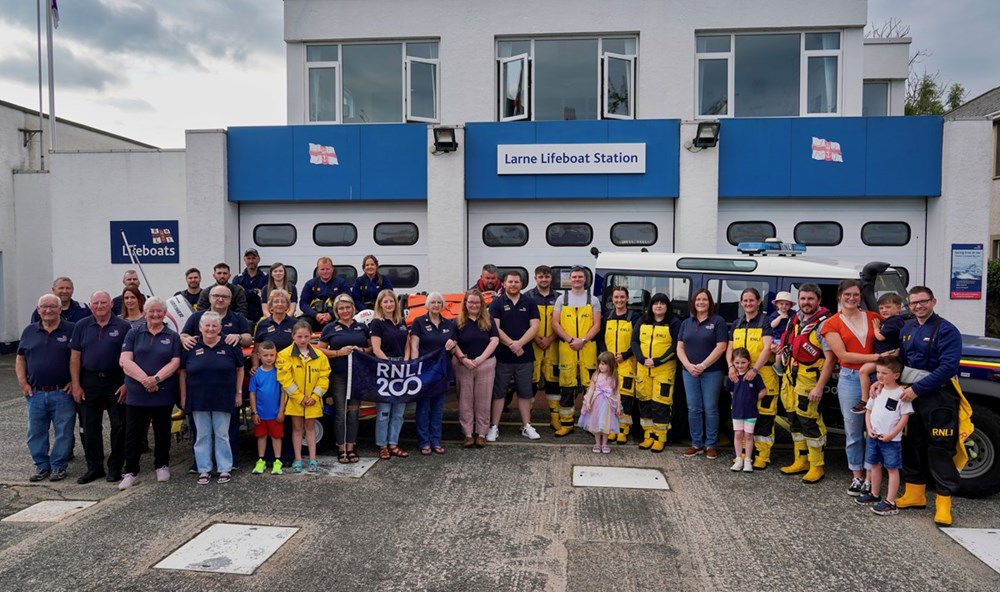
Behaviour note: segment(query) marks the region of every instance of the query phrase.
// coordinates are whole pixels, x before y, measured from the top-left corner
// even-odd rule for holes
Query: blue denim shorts
[[[881,465],[888,469],[900,469],[902,465],[901,441],[885,442],[869,437],[867,443],[864,464],[865,469],[870,469],[875,465]]]

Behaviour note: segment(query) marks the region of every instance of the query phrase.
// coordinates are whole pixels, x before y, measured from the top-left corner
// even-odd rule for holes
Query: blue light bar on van
[[[806,245],[797,243],[765,242],[743,242],[738,244],[737,248],[739,252],[750,255],[765,255],[772,254],[782,256],[793,256],[807,252]]]

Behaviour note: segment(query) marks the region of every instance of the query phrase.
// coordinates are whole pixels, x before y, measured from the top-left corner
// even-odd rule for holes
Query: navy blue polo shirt
[[[257,325],[254,336],[254,342],[258,344],[266,340],[274,342],[279,352],[293,344],[292,330],[297,321],[294,317],[286,315],[280,323],[275,322],[272,315],[260,321]]]
[[[321,334],[319,341],[327,345],[327,349],[334,350],[349,346],[355,346],[366,349],[369,345],[370,333],[369,326],[364,323],[352,320],[350,325],[346,326],[338,320],[325,325]],[[329,359],[331,370],[333,374],[346,376],[348,370],[347,366],[349,357],[344,356]]]
[[[112,314],[115,316],[120,316],[122,312],[122,304],[123,296],[120,294],[112,299]],[[146,300],[151,296],[143,295]]]
[[[243,367],[244,359],[241,349],[227,344],[221,339],[211,348],[200,339],[191,350],[184,351],[181,358],[181,368],[185,370],[185,383],[186,389],[185,412],[204,411],[233,412],[235,405],[237,370]]]
[[[405,356],[406,343],[408,335],[408,328],[403,320],[396,324],[389,320],[377,319],[373,319],[370,324],[371,337],[381,337],[381,351],[389,358],[401,358]]]
[[[529,296],[523,293],[520,294],[516,305],[504,291],[500,296],[494,298],[489,307],[489,312],[493,321],[499,323],[499,328],[509,337],[514,340],[520,339],[530,328],[530,320],[535,319],[540,319],[537,303]],[[521,363],[534,363],[534,349],[529,342],[525,345],[523,356],[516,356],[506,345],[502,343],[497,346],[496,355],[498,363],[512,364]]]
[[[74,323],[60,319],[58,326],[51,332],[45,330],[40,322],[30,324],[23,330],[16,354],[25,357],[28,383],[34,388],[55,386],[62,387],[70,382],[69,364],[70,354],[70,345]]]
[[[469,320],[464,327],[458,328],[456,330],[458,345],[464,355],[473,359],[478,358],[487,348],[492,337],[500,337],[495,324],[491,322],[488,331],[483,331],[476,322]]]
[[[251,333],[248,321],[243,315],[229,308],[226,315],[221,320],[221,335],[224,337],[231,334],[240,335],[246,333]],[[202,310],[194,313],[185,323],[182,333],[196,337],[200,335],[199,324],[201,318],[208,310]]]
[[[192,294],[186,290],[175,292],[174,296],[181,295],[191,306],[192,310],[198,310],[198,304],[201,294],[201,290],[198,291]]]
[[[419,339],[418,348],[418,355],[423,356],[444,348],[447,341],[456,337],[456,329],[454,321],[441,316],[440,321],[436,326],[431,320],[429,315],[423,315],[412,322],[411,329],[411,334]]]
[[[60,317],[64,320],[74,323],[76,323],[92,315],[91,310],[85,305],[71,299],[69,307],[60,311]],[[36,323],[41,320],[36,308],[32,313],[30,323]]]
[[[81,366],[84,370],[94,372],[120,372],[121,368],[119,362],[123,344],[127,334],[131,329],[131,324],[120,317],[112,316],[104,327],[100,326],[92,315],[76,324],[73,331],[70,345],[71,349],[81,353]]]
[[[342,293],[351,294],[350,288],[345,281],[340,278],[333,276],[328,282],[324,282],[318,277],[310,279],[306,282],[301,292],[299,303],[299,307],[303,314],[314,317],[317,313],[310,305],[313,300],[318,299],[325,301],[329,300],[330,305],[337,296]],[[362,310],[366,307],[356,298],[354,298],[356,310]],[[332,305],[331,310],[325,311],[333,314]]]
[[[356,301],[360,301],[364,304],[366,308],[374,310],[374,304],[378,294],[383,290],[392,290],[393,286],[389,278],[381,274],[376,275],[376,278],[370,278],[365,274],[363,274],[356,279],[352,290],[352,294]]]
[[[181,353],[180,336],[166,325],[156,334],[151,333],[148,327],[144,325],[127,333],[121,352],[133,352],[133,360],[146,374],[151,376],[170,363],[173,358],[180,358]],[[176,372],[160,383],[159,388],[156,392],[148,392],[141,383],[126,375],[126,404],[144,407],[164,406],[174,404],[178,397],[178,378]]]
[[[232,283],[243,288],[246,295],[247,309],[247,317],[256,321],[260,320],[263,315],[261,294],[263,290],[267,285],[267,276],[259,270],[255,276],[250,276],[248,271],[245,267],[243,271],[233,279]]]
[[[689,361],[693,364],[700,363],[707,358],[719,343],[729,343],[729,333],[726,321],[720,315],[710,315],[700,324],[693,315],[682,322],[677,341],[684,343],[684,351]],[[722,356],[705,371],[724,371],[726,367],[725,356]]]

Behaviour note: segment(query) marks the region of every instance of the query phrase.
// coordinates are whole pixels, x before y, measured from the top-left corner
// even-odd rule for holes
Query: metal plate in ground
[[[595,487],[670,490],[662,471],[655,469],[648,469],[617,467],[585,466],[575,466],[573,470],[573,487]]]
[[[96,504],[96,501],[61,501],[52,500],[39,502],[17,513],[2,519],[3,522],[56,522]]]
[[[360,458],[359,462],[342,464],[337,461],[336,457],[319,457],[321,474],[338,477],[361,478],[379,460],[376,458]]]
[[[1000,529],[943,528],[941,530],[994,570],[1000,574]]]
[[[281,527],[235,524],[213,524],[153,567],[161,569],[182,570],[205,572],[250,575],[272,555],[300,529],[293,527]]]

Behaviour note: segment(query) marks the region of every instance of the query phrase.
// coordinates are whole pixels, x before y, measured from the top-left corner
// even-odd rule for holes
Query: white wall
[[[421,277],[421,283],[436,291],[449,292],[461,291],[473,282],[466,275],[468,253],[466,237],[467,233],[467,222],[465,192],[465,128],[460,128],[455,131],[459,145],[457,152],[428,155],[426,216],[427,224],[427,246],[428,260],[435,263],[421,271],[427,275]],[[433,129],[428,127],[428,145],[433,147]]]
[[[172,292],[184,288],[183,273],[188,267],[197,267],[201,270],[203,286],[211,285],[212,267],[221,260],[229,263],[233,277],[243,269],[242,253],[239,247],[239,209],[237,204],[228,201],[226,135],[223,130],[189,130],[186,134],[186,148],[184,155],[186,173],[181,190],[183,196],[185,191],[186,218],[182,216],[180,230],[186,238],[181,246],[181,266],[173,272]]]

